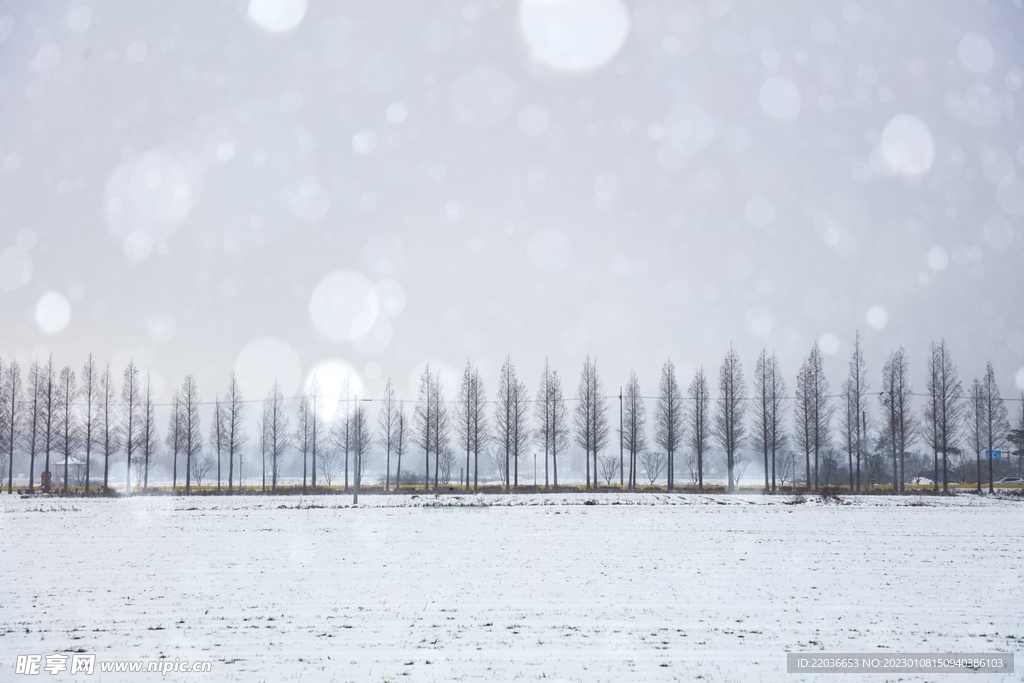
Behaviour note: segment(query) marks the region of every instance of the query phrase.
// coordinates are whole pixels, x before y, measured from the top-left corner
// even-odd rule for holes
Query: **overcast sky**
[[[1017,2],[818,3],[802,2],[623,3],[619,0],[527,0],[523,3],[234,1],[226,2],[0,2],[0,356],[22,361],[51,352],[57,365],[80,366],[89,350],[120,372],[130,356],[151,371],[164,400],[186,373],[195,373],[203,396],[223,391],[234,368],[249,398],[261,398],[275,375],[292,394],[317,370],[329,395],[347,368],[370,395],[378,396],[388,376],[410,397],[425,360],[441,369],[449,395],[467,358],[480,365],[490,392],[507,353],[533,392],[546,355],[574,387],[585,353],[596,356],[606,387],[618,388],[633,367],[650,395],[665,358],[676,361],[684,386],[701,363],[714,374],[730,343],[737,345],[749,379],[759,349],[777,350],[789,384],[816,339],[834,388],[842,381],[855,333],[860,330],[874,387],[888,351],[905,344],[920,391],[928,344],[944,335],[966,382],[992,361],[1007,396],[1024,383],[1024,13]]]

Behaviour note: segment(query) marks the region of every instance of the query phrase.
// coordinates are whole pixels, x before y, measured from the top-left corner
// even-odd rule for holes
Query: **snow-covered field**
[[[97,654],[97,660],[212,660],[211,674],[171,674],[165,680],[241,681],[552,680],[595,681],[707,680],[712,681],[803,680],[786,672],[786,651],[990,652],[1024,650],[1021,598],[1024,579],[1024,503],[963,495],[950,498],[850,498],[828,503],[812,498],[796,505],[790,497],[550,494],[522,496],[364,496],[358,509],[343,497],[136,498],[125,500],[24,499],[0,496],[0,680],[34,678],[13,675],[16,655],[74,651]],[[44,680],[158,680],[159,674],[41,675]],[[932,676],[867,675],[870,680],[936,680]]]

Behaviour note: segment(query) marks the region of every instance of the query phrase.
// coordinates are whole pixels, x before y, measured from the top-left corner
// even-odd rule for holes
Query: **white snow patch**
[[[111,659],[212,660],[216,680],[395,680],[406,674],[413,680],[680,680],[786,680],[786,651],[885,652],[983,652],[1019,650],[1018,577],[1024,553],[1024,539],[992,520],[1020,519],[1021,503],[985,497],[856,497],[828,503],[811,496],[802,503],[788,496],[602,495],[362,496],[358,508],[346,497],[142,497],[125,500],[0,499],[0,525],[4,532],[5,612],[17,616],[3,637],[6,653],[80,650]]]

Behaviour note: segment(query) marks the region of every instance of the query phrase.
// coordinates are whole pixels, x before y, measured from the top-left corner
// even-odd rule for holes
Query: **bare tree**
[[[211,424],[211,429],[209,437],[211,449],[215,452],[216,456],[217,476],[217,490],[220,491],[222,483],[222,454],[224,449],[225,437],[225,411],[218,395],[215,396],[214,409]]]
[[[754,392],[754,419],[755,423],[752,436],[755,447],[763,453],[764,463],[765,491],[776,491],[776,462],[777,452],[785,445],[785,432],[781,425],[785,410],[785,383],[775,354],[768,356],[764,348],[755,367]]]
[[[811,490],[813,480],[811,474],[811,453],[814,447],[813,432],[813,386],[809,378],[809,371],[805,360],[798,373],[796,381],[795,423],[794,430],[795,441],[805,456],[805,481],[807,490]]]
[[[514,417],[513,428],[513,460],[515,464],[513,481],[514,488],[518,489],[518,465],[521,458],[525,457],[531,438],[531,432],[528,425],[529,407],[529,395],[524,382],[518,380],[514,386],[513,403],[513,413]]]
[[[603,456],[599,462],[600,476],[606,481],[606,485],[610,485],[613,477],[619,472],[620,466],[620,462],[613,456]]]
[[[463,374],[457,399],[455,415],[455,429],[460,445],[465,450],[465,480],[460,482],[469,491],[470,470],[473,433],[473,410],[475,406],[473,401],[474,385],[473,379],[474,371],[471,361],[467,361]]]
[[[369,460],[369,450],[372,444],[372,432],[370,428],[365,408],[362,403],[357,402],[352,415],[353,448],[354,460],[353,470],[354,474],[354,503],[358,503],[358,497],[366,465]]]
[[[9,416],[7,408],[9,399],[7,395],[6,386],[7,377],[4,371],[5,366],[0,358],[0,488],[4,479],[11,479],[9,495],[13,490],[13,450],[10,460],[6,457],[8,452],[8,432],[7,425]]]
[[[279,384],[276,379],[263,404],[263,423],[261,428],[264,433],[267,444],[267,449],[271,462],[271,489],[276,492],[277,484],[280,473],[281,458],[288,445],[288,436],[289,420],[284,410],[284,400]]]
[[[688,450],[685,457],[685,462],[689,476],[688,484],[692,485],[698,485],[698,462],[696,454],[694,450]]]
[[[1002,444],[1009,430],[1008,414],[999,390],[992,364],[988,362],[986,366],[986,372],[981,384],[985,413],[985,437],[988,453],[988,468],[989,492],[994,494],[993,465],[993,452],[996,447]]]
[[[601,449],[607,444],[610,428],[607,416],[607,399],[603,394],[603,389],[597,369],[596,360],[591,360],[589,354],[585,360],[577,391],[577,403],[574,415],[574,423],[577,443],[584,448],[586,459],[587,489],[589,490],[592,482],[595,489],[598,485],[598,456]]]
[[[427,363],[421,375],[418,400],[414,412],[415,427],[417,431],[418,444],[423,448],[425,461],[424,489],[429,491],[430,473],[430,454],[433,443],[432,435],[433,427],[433,414],[432,403],[434,399],[433,384],[429,363]]]
[[[378,427],[380,431],[380,443],[384,447],[386,456],[385,491],[390,490],[390,461],[391,453],[395,445],[397,424],[399,408],[392,382],[389,376],[385,389],[378,416]]]
[[[750,462],[749,458],[741,452],[737,452],[734,457],[734,482],[736,486],[739,486],[743,476]]]
[[[307,414],[308,428],[308,444],[310,455],[310,467],[311,471],[310,482],[314,492],[317,485],[317,458],[319,450],[325,447],[324,440],[327,435],[324,424],[323,417],[321,413],[323,400],[318,380],[315,375],[306,394],[308,406]],[[242,488],[241,475],[239,481],[239,487]]]
[[[471,384],[470,401],[472,405],[471,411],[471,421],[473,464],[473,484],[474,490],[478,490],[479,480],[479,460],[480,454],[488,440],[489,428],[486,413],[486,392],[478,369],[474,368]],[[467,487],[469,479],[467,469]]]
[[[590,453],[593,448],[594,437],[589,416],[590,410],[589,406],[595,399],[592,393],[592,386],[589,376],[591,371],[589,354],[585,361],[577,388],[576,401],[573,418],[575,437],[576,443],[584,449],[586,468],[586,489],[589,490],[591,486],[590,465]]]
[[[95,443],[97,433],[96,416],[96,404],[98,389],[98,382],[95,365],[92,354],[89,355],[81,373],[81,384],[79,391],[85,412],[82,423],[82,444],[84,447],[85,455],[84,490],[87,497],[90,493],[91,461],[92,448]]]
[[[665,454],[659,451],[647,451],[642,454],[641,459],[647,477],[651,486],[655,485],[656,482],[665,468],[667,459]]]
[[[441,483],[447,485],[451,483],[452,475],[456,460],[455,452],[449,447],[444,450],[440,458],[440,477]]]
[[[549,465],[553,435],[552,426],[552,410],[548,386],[551,376],[551,371],[548,358],[545,357],[544,367],[538,389],[535,405],[537,424],[537,434],[544,452],[544,489],[549,490],[550,480]]]
[[[966,402],[967,406],[966,414],[967,438],[976,462],[976,491],[980,494],[982,490],[982,473],[981,456],[986,444],[986,426],[987,420],[983,386],[981,380],[975,378],[968,393]],[[960,482],[964,480],[962,468],[958,467],[957,478]],[[966,458],[960,458],[958,465],[965,465]]]
[[[44,471],[47,477],[53,477],[50,468],[50,456],[57,434],[57,378],[55,377],[51,355],[43,372],[42,385],[42,401],[41,408],[42,412],[40,424],[42,429],[42,438],[45,456]]]
[[[330,428],[330,439],[334,448],[343,455],[344,481],[344,490],[349,490],[350,455],[352,451],[351,414],[351,377],[347,373],[340,387],[337,408],[335,412],[336,417]]]
[[[814,468],[813,487],[817,491],[819,480],[819,467],[821,455],[831,446],[831,422],[834,410],[828,396],[828,383],[823,371],[823,361],[819,345],[816,341],[809,355],[798,372],[796,391],[796,431],[797,441],[805,455],[805,471],[807,488],[811,489],[811,453],[814,457]]]
[[[401,461],[408,442],[408,419],[404,405],[400,400],[396,416],[393,447],[396,454],[396,491],[400,488],[401,472]]]
[[[8,412],[7,379],[4,362],[0,358],[0,490],[4,480],[11,478],[9,494],[13,492],[13,451],[10,461],[7,457],[8,430],[7,426],[9,416]]]
[[[595,489],[597,486],[598,453],[608,444],[610,432],[610,426],[607,414],[607,398],[604,393],[603,385],[598,370],[596,357],[591,364],[590,380],[593,384],[591,393],[593,400],[590,406],[590,419],[593,437],[593,460]]]
[[[938,344],[932,343],[929,364],[928,392],[930,401],[925,413],[925,418],[928,425],[935,461],[936,475],[938,468],[938,455],[942,454],[942,483],[943,491],[948,491],[948,466],[950,453],[957,453],[962,432],[962,420],[964,411],[962,386],[958,378],[956,369],[943,339]],[[937,475],[934,485],[937,491]]]
[[[785,486],[787,481],[792,481],[793,476],[795,475],[796,461],[793,451],[789,447],[784,447],[778,452],[777,467],[777,473],[779,486]]]
[[[431,450],[435,454],[434,485],[436,491],[438,487],[439,467],[438,457],[447,449],[451,436],[451,427],[446,403],[443,396],[443,392],[440,381],[440,371],[437,371],[430,383],[430,390],[433,396],[431,403],[432,409],[431,420],[433,424],[432,432],[434,441]]]
[[[340,459],[338,449],[327,446],[320,449],[317,456],[319,465],[319,471],[324,482],[327,487],[331,487],[339,469]]]
[[[499,451],[502,456],[502,478],[506,491],[510,490],[512,481],[511,462],[515,449],[515,440],[518,420],[516,396],[519,385],[514,366],[511,361],[510,357],[506,357],[505,361],[500,371],[495,416],[496,439]]]
[[[461,446],[465,449],[466,459],[464,486],[468,492],[470,486],[471,456],[476,456],[476,466],[478,469],[478,459],[481,448],[480,438],[485,435],[486,423],[485,407],[486,403],[482,382],[478,370],[468,361],[462,379],[457,404],[455,425]],[[478,487],[478,470],[473,468],[474,489]]]
[[[140,433],[139,428],[141,421],[141,396],[137,369],[132,358],[125,370],[123,378],[120,409],[121,415],[121,424],[120,429],[126,454],[126,484],[125,495],[130,495],[132,457],[139,444]]]
[[[666,457],[667,490],[673,490],[675,482],[675,454],[684,438],[684,409],[681,394],[676,376],[675,367],[671,360],[667,360],[662,369],[659,391],[659,396],[655,411],[655,419],[654,442],[659,448],[664,449]]]
[[[191,482],[193,471],[193,460],[200,457],[202,449],[202,436],[199,412],[200,400],[194,375],[187,375],[184,379],[180,391],[180,405],[182,424],[182,449],[186,458],[186,495],[191,492]]]
[[[155,409],[151,379],[149,371],[146,373],[146,383],[142,398],[142,404],[140,440],[140,448],[142,452],[143,463],[142,474],[143,490],[148,489],[148,475],[152,465],[157,446],[157,438],[155,416]]]
[[[851,377],[846,379],[842,386],[840,413],[840,431],[841,445],[847,456],[848,463],[849,491],[855,490],[855,473],[856,473],[856,487],[859,488],[860,477],[859,466],[855,472],[854,462],[854,455],[859,449],[858,437],[861,427],[861,414],[857,408],[857,397]]]
[[[303,465],[302,491],[306,494],[307,488],[307,462],[310,449],[311,415],[311,410],[308,392],[302,396],[299,402],[295,439],[295,446],[301,452]]]
[[[166,437],[166,443],[172,454],[172,493],[177,494],[178,457],[182,450],[184,441],[183,436],[183,423],[181,405],[181,393],[176,389],[172,398],[171,413],[170,411],[168,430]]]
[[[117,407],[114,387],[111,376],[109,364],[107,364],[104,371],[99,380],[99,392],[97,409],[98,435],[99,445],[104,458],[104,469],[103,490],[106,494],[109,490],[109,466],[111,456],[121,448],[121,433],[116,424],[116,415]]]
[[[544,383],[546,411],[549,415],[549,424],[552,472],[552,478],[554,489],[558,491],[557,458],[559,452],[565,452],[570,442],[570,429],[567,404],[564,399],[561,379],[557,370],[552,370],[546,378]]]
[[[861,491],[861,465],[863,441],[866,436],[863,432],[863,426],[867,409],[867,399],[869,387],[867,380],[866,366],[858,332],[855,338],[854,350],[849,363],[849,372],[844,393],[846,413],[853,417],[853,429],[848,440],[852,440],[852,448],[848,450],[848,455],[856,455],[856,489]]]
[[[494,471],[498,476],[500,487],[505,487],[507,482],[505,464],[505,457],[500,445],[496,441],[495,447],[490,453],[490,460]]]
[[[264,402],[262,413],[258,420],[257,426],[258,430],[258,443],[261,459],[261,493],[266,493],[266,474],[267,456],[269,448],[269,444],[266,415],[266,406]]]
[[[354,435],[353,444],[355,459],[353,470],[356,477],[356,484],[360,485],[366,473],[368,465],[371,461],[371,452],[374,442],[373,432],[371,428],[367,409],[363,401],[359,401],[353,411],[353,427]]]
[[[690,428],[689,444],[696,456],[696,472],[693,478],[698,487],[698,491],[703,491],[704,454],[707,450],[711,432],[710,394],[706,374],[701,366],[697,371],[688,388],[688,397],[690,401],[686,416],[686,420]]]
[[[63,492],[66,496],[69,491],[69,463],[73,453],[78,450],[80,437],[78,424],[75,414],[75,402],[77,398],[76,380],[75,374],[68,365],[60,371],[58,386],[57,422],[57,443],[59,451],[64,457],[63,486]]]
[[[203,480],[213,467],[214,463],[213,459],[208,456],[202,456],[202,454],[196,454],[190,461],[190,480],[194,480],[197,487],[201,487]]]
[[[20,367],[17,362],[12,360],[3,370],[3,376],[2,399],[0,405],[3,412],[3,441],[4,453],[7,457],[8,463],[8,494],[13,494],[13,461],[14,453],[19,444],[25,420],[22,392],[22,383]]]
[[[890,444],[892,459],[894,487],[898,481],[899,491],[904,491],[906,479],[905,466],[906,454],[911,444],[915,441],[918,430],[918,424],[914,416],[912,408],[913,393],[909,373],[909,366],[905,350],[902,347],[890,354],[883,368],[880,399],[884,412],[881,437]]]
[[[244,428],[243,419],[243,413],[244,403],[235,372],[232,372],[227,393],[223,407],[223,417],[224,423],[222,427],[224,442],[229,458],[228,488],[230,492],[233,484],[233,470],[236,457],[238,461],[238,480],[239,488],[242,488],[242,450],[248,438]],[[220,484],[219,459],[218,455],[218,488]]]
[[[629,380],[626,387],[623,406],[623,444],[629,455],[629,480],[628,485],[631,490],[636,488],[637,455],[645,449],[647,445],[645,429],[646,425],[646,412],[638,379],[635,372],[631,370]],[[660,433],[661,421],[661,400],[659,406],[656,430]],[[677,433],[681,436],[681,417],[682,409],[681,404],[675,408],[680,415],[678,420],[680,427]],[[664,447],[659,441],[659,446]]]
[[[147,473],[146,470],[146,460],[140,456],[132,460],[132,468],[134,475],[134,484],[136,489],[142,486]]]
[[[735,462],[736,454],[744,439],[744,428],[743,424],[744,412],[745,386],[739,357],[731,344],[730,349],[724,360],[720,370],[719,387],[720,396],[714,424],[714,434],[726,455],[728,474],[728,491],[733,493],[735,486]]]
[[[1011,429],[1007,435],[1007,439],[1016,449],[1011,453],[1018,456],[1018,476],[1024,476],[1024,389],[1022,389],[1019,403],[1020,411],[1016,417],[1016,426]]]
[[[34,492],[35,469],[35,462],[40,443],[39,435],[43,400],[42,388],[44,384],[42,368],[37,359],[29,366],[27,391],[29,396],[28,415],[26,421],[28,429],[29,463],[29,493]]]

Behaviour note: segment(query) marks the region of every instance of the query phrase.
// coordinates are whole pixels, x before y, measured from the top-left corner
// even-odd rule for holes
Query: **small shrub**
[[[841,502],[840,492],[840,488],[835,486],[826,486],[821,489],[821,498],[823,502]]]

